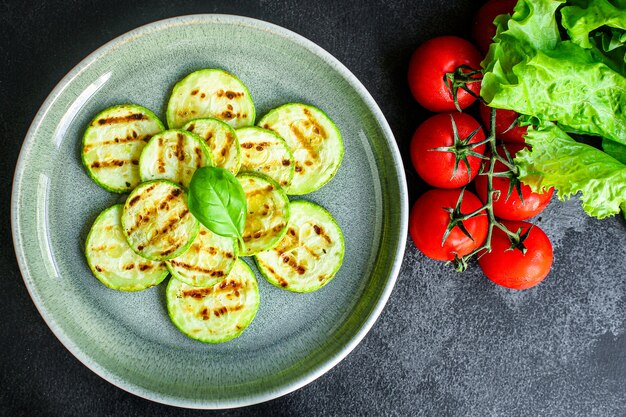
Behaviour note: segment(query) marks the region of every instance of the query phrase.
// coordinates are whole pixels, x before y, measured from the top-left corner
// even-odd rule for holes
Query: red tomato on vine
[[[524,144],[528,126],[519,126],[517,123],[518,113],[512,110],[498,109],[496,111],[496,134],[497,138],[506,143],[511,143]],[[479,105],[479,112],[482,120],[488,132],[491,132],[491,108],[482,103]]]
[[[492,179],[492,189],[497,192],[493,195],[493,211],[495,216],[502,219],[513,220],[525,220],[535,216],[542,212],[548,205],[554,193],[553,187],[543,193],[539,193],[533,192],[529,186],[521,183],[515,174],[509,171],[505,165],[498,161],[495,165],[494,172],[502,174],[506,176],[494,176]],[[512,159],[518,152],[527,147],[523,145],[504,144],[497,147],[498,154],[504,158],[506,158],[507,151],[511,159],[510,163],[513,163]],[[486,175],[479,175],[475,181],[476,192],[482,201],[486,203],[487,199],[488,179]]]
[[[484,141],[485,137],[482,127],[473,117],[465,113],[454,112],[438,114],[431,117],[425,121],[418,127],[413,136],[410,147],[411,159],[417,172],[424,181],[433,186],[441,188],[458,188],[469,184],[476,176],[480,167],[486,144],[480,142]]]
[[[482,207],[482,203],[472,192],[459,189],[451,190],[433,189],[423,194],[415,203],[410,214],[409,228],[410,234],[416,246],[424,255],[435,260],[450,261],[468,254],[482,245],[486,239],[488,222],[484,213],[459,221],[454,220],[454,216],[466,215],[477,211]]]
[[[508,288],[520,290],[531,288],[546,278],[551,268],[553,261],[553,251],[551,243],[548,237],[539,227],[526,222],[519,222],[505,221],[501,223],[512,233],[519,231],[521,236],[521,242],[515,242],[501,229],[494,227],[491,242],[491,252],[483,254],[478,258],[479,265],[486,276],[495,283]]]
[[[493,38],[496,34],[496,27],[493,23],[494,19],[499,15],[503,14],[512,13],[517,0],[490,0],[481,7],[476,14],[472,31],[472,36],[483,53],[487,52],[491,43],[493,42]]]
[[[408,80],[411,92],[420,105],[433,112],[439,112],[465,109],[475,101],[480,92],[480,64],[482,57],[477,48],[466,40],[455,36],[443,36],[426,41],[420,45],[411,57],[408,73]]]

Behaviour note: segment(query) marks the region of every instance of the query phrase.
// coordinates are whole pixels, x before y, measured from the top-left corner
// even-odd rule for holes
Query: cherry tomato
[[[487,52],[494,36],[496,35],[496,27],[493,23],[494,20],[498,15],[503,14],[512,13],[517,0],[490,0],[479,9],[475,17],[474,24],[472,30],[472,36],[481,50],[485,53]]]
[[[498,192],[493,195],[493,210],[496,217],[509,220],[525,220],[535,216],[542,212],[549,203],[554,193],[554,188],[551,188],[547,191],[541,194],[533,192],[529,186],[521,183],[515,177],[513,180],[514,186],[509,196],[509,192],[512,179],[504,177],[493,177],[492,182],[492,189]],[[479,175],[475,181],[476,192],[483,202],[487,201],[488,176],[484,175]],[[512,159],[517,152],[527,147],[523,145],[506,144],[497,146],[498,155],[506,158],[504,148],[506,147]],[[508,170],[505,165],[498,161],[495,165],[494,172],[504,172]],[[515,184],[519,184],[522,198],[521,199]],[[486,160],[484,170],[488,162]]]
[[[463,65],[476,70],[480,69],[481,54],[472,44],[462,38],[451,36],[443,36],[424,42],[414,53],[410,61],[408,75],[408,80],[411,91],[418,103],[427,109],[434,112],[452,111],[456,109],[453,96],[448,85],[444,80],[447,73],[454,73],[457,68]],[[466,108],[477,99],[459,87],[457,91],[457,100],[461,109]],[[480,82],[473,82],[466,85],[478,97],[480,90]]]
[[[518,116],[517,112],[511,110],[497,109],[496,112],[496,137],[506,143],[525,143],[524,135],[527,133],[528,126],[519,126],[515,123]],[[491,108],[482,103],[480,104],[479,109],[481,118],[488,132],[490,132],[491,126]]]
[[[533,226],[523,243],[526,249],[525,253],[517,248],[511,249],[512,244],[506,233],[497,227],[494,227],[491,242],[491,252],[483,254],[478,260],[480,266],[487,278],[497,284],[508,288],[520,290],[530,288],[542,281],[549,273],[553,260],[553,252],[551,242],[545,233],[537,226]],[[502,224],[510,231],[515,232],[521,227],[523,235],[532,225],[526,222],[512,222],[506,221]]]
[[[454,190],[433,189],[423,194],[416,202],[411,211],[409,228],[410,234],[416,246],[423,254],[432,259],[446,261],[453,260],[455,253],[460,257],[471,252],[483,244],[487,235],[488,221],[486,215],[477,215],[461,222],[473,239],[472,240],[457,226],[452,229],[442,245],[443,236],[452,218],[446,208],[455,208],[462,190],[458,189]],[[466,214],[474,212],[482,207],[480,200],[470,191],[465,190],[460,207],[461,213]]]
[[[467,185],[477,175],[481,161],[479,157],[471,155],[467,152],[474,152],[480,155],[484,154],[485,144],[473,146],[471,145],[486,139],[483,130],[479,123],[471,116],[465,113],[454,112],[438,114],[431,117],[422,123],[416,130],[413,136],[410,147],[411,159],[417,172],[424,181],[433,186],[441,188],[457,188]],[[455,152],[433,150],[433,148],[448,148]],[[455,124],[458,133],[456,145],[453,124]],[[470,134],[475,133],[470,139]],[[455,164],[457,168],[455,173]]]

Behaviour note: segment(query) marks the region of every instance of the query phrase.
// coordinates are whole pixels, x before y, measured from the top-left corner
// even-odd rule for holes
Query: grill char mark
[[[299,128],[294,124],[290,124],[290,130],[298,141],[302,148],[305,149],[312,159],[318,159],[318,154],[316,150],[310,145],[309,140]]]
[[[322,237],[327,243],[332,244],[332,240],[330,237],[321,226],[317,225],[313,225],[313,228],[316,234]]]
[[[180,261],[174,260],[169,261],[172,265],[180,267],[188,270],[205,274],[209,275],[213,277],[221,277],[225,275],[223,270],[216,270],[209,268],[205,268],[195,265]]]
[[[278,274],[276,272],[273,268],[267,265],[264,266],[268,269],[268,270],[276,279],[281,287],[285,288],[289,286],[288,281]]]
[[[165,225],[156,231],[156,232],[144,245],[149,245],[162,236],[166,236],[171,232],[177,228],[181,220],[189,214],[188,209],[184,209],[179,215],[175,215],[169,218]],[[181,245],[179,241],[174,242],[168,242],[171,246],[167,249],[160,252],[160,256],[166,256],[170,254],[179,249]]]
[[[270,184],[265,187],[255,189],[245,193],[247,199],[248,199],[262,193],[266,192],[270,192],[274,190],[274,186]],[[251,179],[251,183],[255,181]]]
[[[160,173],[165,173],[165,165],[163,148],[164,144],[164,139],[161,135],[158,140],[158,151],[156,165],[157,163],[157,171]]]
[[[264,237],[270,233],[268,230],[257,230],[257,231],[247,234],[243,236],[243,240],[247,242],[253,239],[259,239],[263,237]],[[281,230],[285,225],[284,223],[280,223],[271,228],[273,232],[277,232]]]
[[[229,307],[224,306],[218,309],[214,309],[214,312],[213,310],[215,316],[218,317],[229,312],[233,312],[238,311],[244,308],[244,305],[240,304],[237,304],[237,305]]]
[[[183,290],[181,296],[184,297],[189,297],[197,299],[201,299],[209,295],[214,293],[227,292],[244,289],[241,281],[231,280],[227,279],[223,281],[219,285],[211,287],[199,288],[195,288],[187,290]]]
[[[178,160],[182,162],[185,161],[184,146],[184,137],[181,133],[177,133],[177,134],[176,155]]]
[[[199,169],[202,165],[202,152],[200,148],[196,147],[195,146],[194,151],[196,155],[196,168]]]
[[[132,113],[125,116],[116,116],[105,118],[101,118],[97,120],[97,125],[101,126],[120,123],[125,123],[135,121],[147,120],[149,118],[145,115],[140,113]]]
[[[134,159],[128,160],[112,159],[114,160],[97,161],[93,162],[90,167],[95,169],[108,168],[115,168],[130,164],[134,165],[138,165],[138,160]]]
[[[287,255],[283,255],[282,260],[282,262],[290,266],[294,271],[300,275],[303,275],[306,271],[306,267],[302,265],[298,264],[298,262],[291,256]]]
[[[134,225],[133,225],[127,229],[127,233],[129,236],[133,233],[143,224],[148,222],[152,216],[152,215],[156,214],[157,208],[161,206],[164,203],[168,203],[175,198],[179,196],[182,192],[180,189],[176,188],[169,193],[164,199],[151,205],[151,207],[145,212],[137,213],[137,220]],[[131,207],[137,203],[141,198],[145,197],[157,186],[153,184],[141,193],[132,198],[129,202],[129,207]]]
[[[317,120],[306,107],[305,109],[304,107],[303,111],[309,122],[313,127],[313,131],[317,134],[319,134],[323,139],[327,139],[327,134],[324,128],[319,124]]]
[[[148,142],[152,135],[145,135],[137,136],[137,132],[133,131],[133,135],[130,135],[124,138],[115,138],[111,140],[107,140],[100,142],[86,144],[83,149],[84,152],[87,152],[93,148],[100,146],[106,146],[116,144],[120,144],[136,142]]]

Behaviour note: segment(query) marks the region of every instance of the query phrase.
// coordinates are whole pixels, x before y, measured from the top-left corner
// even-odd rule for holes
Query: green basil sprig
[[[243,248],[243,233],[247,210],[247,204],[244,190],[235,176],[225,169],[207,166],[197,169],[193,176],[189,186],[188,195],[188,206],[191,213],[207,228],[218,235],[237,238]]]

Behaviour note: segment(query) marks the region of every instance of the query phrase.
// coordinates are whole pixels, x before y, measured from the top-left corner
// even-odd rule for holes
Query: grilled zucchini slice
[[[241,256],[249,256],[271,248],[277,244],[286,232],[289,219],[289,201],[283,189],[271,178],[262,174],[251,172],[242,172],[237,177],[246,195],[247,213],[243,235],[244,247]]]
[[[198,235],[188,250],[184,253],[176,258],[166,261],[167,268],[171,273],[173,277],[191,286],[212,286],[222,281],[230,272],[237,258],[237,240],[233,238],[225,237],[215,234],[202,225],[200,225],[200,230]]]
[[[236,76],[223,70],[217,69],[203,69],[190,74],[176,84],[168,103],[167,112],[167,123],[170,128],[179,128],[194,119],[210,117],[220,119],[234,128],[253,125],[255,120],[255,108],[249,90]]]
[[[104,210],[95,220],[87,237],[86,244],[86,256],[88,264],[95,277],[108,287],[114,289],[124,291],[139,291],[159,284],[168,275],[168,271],[164,263],[151,261],[141,257],[131,250],[122,231],[121,220],[123,204],[118,204]]]
[[[164,130],[163,124],[153,112],[141,106],[128,104],[114,106],[106,109],[100,113],[90,122],[83,136],[82,161],[90,177],[100,186],[109,191],[117,193],[126,193],[133,189],[141,182],[138,165],[141,153],[148,140],[154,135]]]
[[[191,246],[199,231],[199,223],[189,211],[187,204],[187,195],[181,187],[170,181],[162,180],[156,180],[143,183],[130,194],[125,202],[121,219],[123,230],[130,247],[138,254],[150,260],[160,261],[175,258],[182,254]]]
[[[272,130],[285,139],[293,153],[295,164],[295,172],[292,182],[286,189],[288,195],[301,195],[317,190],[330,180],[335,174],[341,163],[344,151],[342,138],[338,129],[332,121],[325,113],[313,106],[297,103],[289,103],[272,110],[259,121],[259,126]]]
[[[167,307],[171,321],[181,332],[194,339],[207,343],[218,343],[225,342],[239,336],[252,321],[258,309],[260,297],[257,282],[253,272],[243,260],[237,260],[231,272],[226,279],[213,286],[203,287],[193,287],[175,279],[171,279],[166,290]]]
[[[163,262],[154,262],[141,257],[131,250],[122,230],[121,218],[123,204],[116,204],[100,213],[91,227],[85,245],[85,255],[90,268],[96,278],[106,286],[115,290],[126,291],[139,291],[160,284],[169,273]]]
[[[210,152],[213,165],[230,171],[233,175],[237,175],[241,164],[241,153],[237,136],[234,129],[227,124],[217,119],[209,118],[192,120],[182,128],[196,134],[204,140]]]
[[[292,153],[285,140],[272,131],[256,127],[247,127],[236,130],[242,152],[242,162],[241,169],[245,171],[255,171],[269,176],[281,185],[281,187],[288,187],[294,175],[294,170],[295,166]]]
[[[278,287],[295,292],[309,292],[317,290],[327,284],[335,275],[342,264],[344,253],[344,239],[340,228],[330,213],[318,205],[302,200],[291,202],[290,210],[291,214],[287,231],[284,237],[277,246],[270,250],[259,253],[254,257],[260,271],[269,282]]]
[[[198,136],[185,130],[167,130],[152,137],[141,153],[139,164],[140,176],[143,182],[158,179],[165,179],[179,184],[187,188],[196,169],[211,164],[211,157],[204,141]]]

